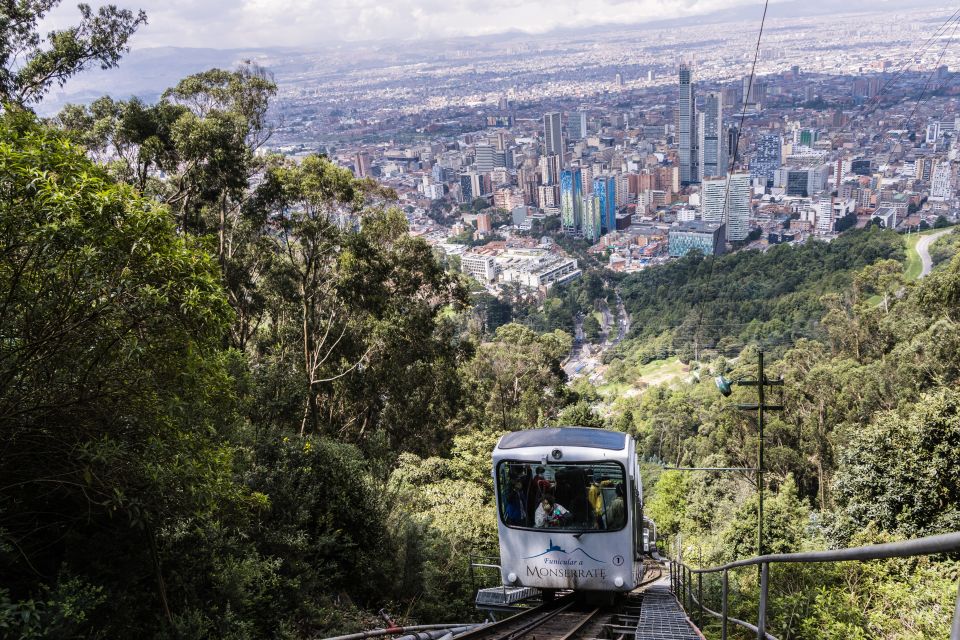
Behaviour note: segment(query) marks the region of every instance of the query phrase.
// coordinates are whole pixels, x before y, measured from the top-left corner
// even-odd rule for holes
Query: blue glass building
[[[568,233],[577,233],[582,230],[583,210],[583,194],[582,173],[579,167],[561,171],[560,176],[560,192],[561,224],[564,231]]]
[[[603,176],[594,178],[593,185],[593,194],[599,200],[601,232],[606,233],[616,230],[616,213],[617,209],[616,196],[616,178],[612,176]]]

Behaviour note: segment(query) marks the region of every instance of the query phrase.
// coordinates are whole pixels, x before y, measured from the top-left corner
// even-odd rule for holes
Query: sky
[[[133,48],[170,46],[219,48],[308,47],[346,42],[489,35],[510,31],[520,31],[537,34],[574,26],[587,27],[610,23],[629,24],[700,15],[741,6],[763,6],[755,0],[375,0],[111,0],[120,7],[146,10],[149,24],[140,29],[131,43]],[[45,20],[44,31],[73,24],[78,14],[75,3],[67,0]],[[96,7],[108,2],[94,0],[91,4]]]

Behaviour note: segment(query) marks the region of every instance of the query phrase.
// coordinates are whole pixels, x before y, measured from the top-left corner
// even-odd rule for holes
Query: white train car
[[[502,580],[505,585],[515,587],[535,587],[549,593],[559,589],[611,592],[627,592],[636,587],[643,578],[643,494],[633,439],[624,433],[593,428],[561,427],[511,432],[501,437],[493,453],[493,476],[497,494],[498,526]]]

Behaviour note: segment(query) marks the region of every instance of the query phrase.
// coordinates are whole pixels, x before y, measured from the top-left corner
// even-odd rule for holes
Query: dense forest
[[[877,229],[849,233],[832,244],[743,253],[713,261],[693,257],[615,283],[593,273],[542,303],[487,298],[408,231],[393,194],[316,155],[297,163],[261,152],[270,134],[269,103],[277,88],[263,69],[212,70],[183,79],[154,103],[104,98],[41,122],[30,110],[50,87],[92,64],[113,66],[144,16],[109,8],[82,11],[82,23],[40,49],[37,22],[57,2],[24,3],[0,31],[30,63],[2,58],[0,137],[0,430],[0,636],[16,638],[312,638],[377,626],[376,610],[385,607],[398,619],[436,622],[474,618],[468,557],[497,553],[488,454],[502,432],[546,424],[578,424],[627,430],[638,438],[648,467],[649,506],[671,546],[677,533],[699,548],[703,564],[752,554],[757,488],[750,477],[661,474],[658,461],[748,465],[755,449],[755,423],[711,390],[708,374],[752,372],[756,341],[777,343],[773,373],[784,377],[786,411],[768,426],[769,550],[784,551],[894,539],[957,529],[960,524],[960,392],[960,258],[944,256],[935,274],[915,285],[899,277],[903,251],[897,235]],[[886,562],[775,576],[774,626],[790,638],[938,637],[948,617],[958,566],[943,559]],[[666,352],[680,354],[705,380],[659,387],[605,405],[587,384],[568,385],[561,365],[571,348],[572,319],[619,287],[634,324],[617,358],[651,357],[649,341],[663,338]],[[744,574],[735,584],[744,617],[755,595],[755,576]]]

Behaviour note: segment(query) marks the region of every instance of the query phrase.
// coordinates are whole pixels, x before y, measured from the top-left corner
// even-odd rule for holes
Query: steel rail
[[[398,635],[429,630],[450,630],[462,628],[480,627],[487,626],[483,623],[454,623],[450,624],[429,624],[391,627],[326,638],[323,640],[363,640],[367,638],[373,638],[391,635]]]
[[[571,606],[575,602],[574,594],[570,593],[552,602],[542,604],[536,607],[522,611],[514,615],[484,626],[466,632],[457,636],[458,639],[491,638],[511,638],[518,632],[533,629]],[[511,628],[518,623],[523,625],[518,628]],[[499,631],[500,635],[492,635]],[[527,621],[528,617],[533,619]]]
[[[575,604],[575,600],[571,598],[571,601],[547,613],[541,617],[531,621],[519,629],[510,632],[503,636],[495,636],[504,640],[514,640],[523,636],[546,623]]]
[[[597,608],[588,614],[568,632],[562,636],[559,640],[570,640],[578,633],[600,612],[600,608]]]

